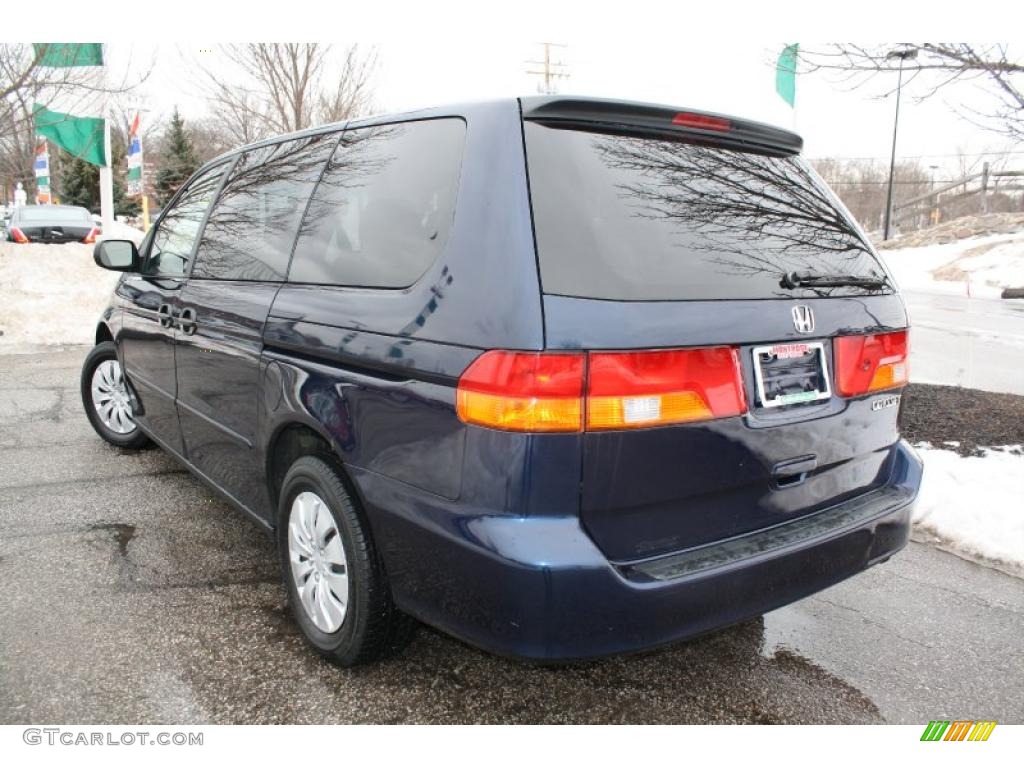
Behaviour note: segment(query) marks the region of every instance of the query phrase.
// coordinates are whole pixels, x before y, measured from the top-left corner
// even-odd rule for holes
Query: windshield
[[[886,274],[869,245],[832,194],[800,158],[768,156],[665,139],[592,133],[526,122],[525,131],[532,202],[543,289],[548,294],[626,301],[769,298],[852,295],[889,290],[876,284]],[[867,278],[866,285],[793,285],[784,278],[791,273]]]

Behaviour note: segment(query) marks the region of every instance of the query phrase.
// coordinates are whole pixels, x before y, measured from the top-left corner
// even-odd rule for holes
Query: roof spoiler
[[[770,125],[713,113],[643,103],[574,97],[545,96],[520,98],[523,119],[557,127],[604,132],[657,136],[745,151],[787,156],[799,154],[804,142],[799,135]]]

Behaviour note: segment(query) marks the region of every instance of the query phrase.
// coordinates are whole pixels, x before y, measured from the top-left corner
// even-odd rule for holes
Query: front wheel
[[[83,366],[81,378],[81,395],[86,414],[95,431],[110,444],[124,448],[142,448],[149,444],[149,440],[135,422],[131,400],[113,341],[99,343],[88,355]]]
[[[307,639],[318,652],[343,666],[351,666],[375,660],[400,647],[411,637],[415,622],[397,610],[392,603],[387,579],[367,526],[335,469],[319,457],[305,456],[294,463],[284,479],[280,500],[277,533],[282,572],[293,614]]]

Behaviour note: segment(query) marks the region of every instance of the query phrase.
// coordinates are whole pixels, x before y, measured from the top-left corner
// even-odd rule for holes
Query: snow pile
[[[972,559],[998,566],[1014,574],[1024,576],[1024,455],[1020,446],[1010,446],[999,449],[982,449],[984,456],[964,457],[955,452],[921,443],[916,447],[925,463],[924,478],[914,513],[915,528],[936,538],[939,545]]]
[[[0,243],[0,353],[26,351],[40,345],[93,344],[96,325],[118,279],[118,273],[99,268],[93,261],[93,245],[72,243],[59,245]],[[138,244],[145,233],[124,223],[115,221],[102,236],[112,239],[129,239]]]
[[[1024,231],[1010,234],[999,234],[970,238],[950,243],[891,249],[883,252],[882,257],[895,276],[901,288],[932,293],[954,293],[967,296],[969,285],[970,296],[999,298],[1005,287],[1024,287]]]
[[[126,239],[131,240],[138,245],[141,241],[145,233],[138,229],[118,221],[114,221],[111,226],[105,228],[99,239]]]
[[[96,325],[118,278],[118,273],[102,269],[93,262],[93,246],[82,244],[49,245],[0,242],[0,353],[25,351],[37,345],[76,344],[93,344]]]

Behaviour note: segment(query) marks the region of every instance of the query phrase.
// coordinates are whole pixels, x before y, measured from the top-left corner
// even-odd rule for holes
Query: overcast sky
[[[369,35],[359,44],[378,48],[379,66],[375,78],[375,100],[385,112],[466,100],[535,93],[539,78],[527,74],[527,60],[541,57],[540,39],[567,45],[555,54],[565,61],[570,77],[557,83],[561,93],[617,97],[727,113],[797,129],[804,138],[806,157],[888,157],[892,135],[894,99],[877,97],[896,84],[894,75],[852,92],[821,74],[798,77],[796,115],[774,90],[774,60],[785,41],[737,39],[725,43],[711,35],[674,41],[655,30],[650,36],[626,35],[611,38],[606,29],[579,30],[572,26],[541,25],[537,35],[526,35],[521,28],[491,24],[484,34],[446,37],[410,34],[408,25],[394,35]],[[923,103],[912,98],[923,91],[917,85],[904,90],[897,154],[902,157],[924,156],[924,165],[940,164],[939,178],[952,173],[955,153],[977,154],[1007,149],[1006,141],[958,116],[955,107],[962,104],[985,108],[987,96],[978,86],[969,84],[948,90]],[[199,89],[188,73],[197,60],[214,69],[223,61],[223,48],[214,42],[110,44],[108,49],[113,67],[155,61],[154,72],[142,91],[142,104],[165,117],[176,103],[188,118],[206,111]],[[1024,165],[1024,146],[1016,146],[1017,157]]]

